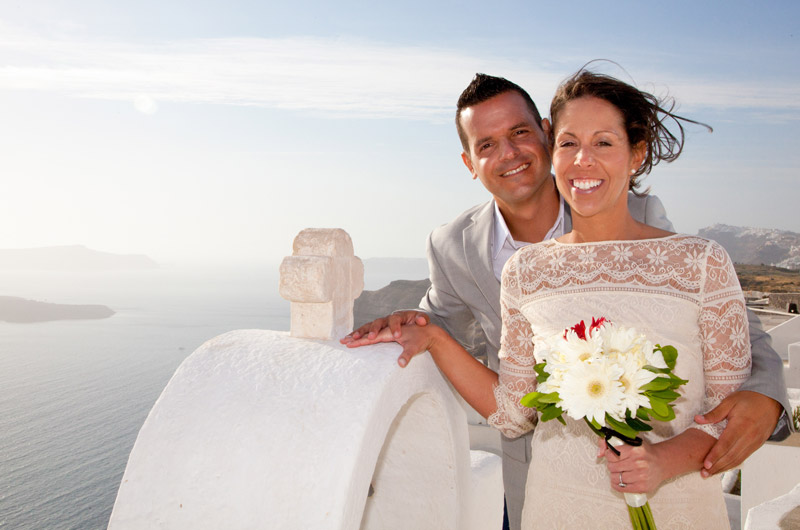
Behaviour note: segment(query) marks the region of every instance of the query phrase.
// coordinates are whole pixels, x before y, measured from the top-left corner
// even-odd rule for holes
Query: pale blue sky
[[[528,89],[545,114],[557,83],[589,60],[601,57],[617,60],[640,87],[676,96],[683,114],[713,125],[714,134],[690,127],[684,156],[671,166],[659,166],[646,181],[663,201],[678,230],[691,233],[716,222],[800,231],[797,138],[800,131],[800,9],[794,2],[618,2],[608,5],[592,2],[397,2],[385,6],[375,2],[138,1],[126,2],[75,0],[24,2],[0,0],[0,167],[4,186],[0,199],[0,249],[77,243],[110,252],[144,253],[164,263],[193,259],[204,263],[275,259],[290,253],[293,236],[305,226],[343,227],[352,235],[358,256],[423,256],[427,232],[489,196],[462,165],[452,117],[457,97],[476,71],[505,76]]]

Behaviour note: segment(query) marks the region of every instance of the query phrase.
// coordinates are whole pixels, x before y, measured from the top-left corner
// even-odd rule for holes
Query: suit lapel
[[[473,216],[471,224],[463,230],[463,240],[466,263],[478,287],[499,320],[500,317],[500,284],[494,275],[492,254],[491,250],[493,235],[492,231],[494,222],[493,223],[494,201],[490,201]]]

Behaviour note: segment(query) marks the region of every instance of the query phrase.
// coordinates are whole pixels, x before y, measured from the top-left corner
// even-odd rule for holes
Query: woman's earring
[[[634,169],[631,169],[630,172],[632,174],[634,174],[636,171],[635,167]]]

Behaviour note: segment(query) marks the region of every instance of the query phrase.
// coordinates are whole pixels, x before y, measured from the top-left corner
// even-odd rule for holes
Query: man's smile
[[[501,174],[501,176],[506,177],[512,176],[517,174],[525,170],[529,167],[530,167],[530,163],[526,163],[510,171]]]

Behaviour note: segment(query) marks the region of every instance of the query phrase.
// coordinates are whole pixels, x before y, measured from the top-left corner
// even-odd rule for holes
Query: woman
[[[535,412],[520,405],[519,398],[535,389],[536,345],[580,321],[600,316],[643,333],[654,343],[671,344],[679,351],[675,374],[688,381],[675,404],[676,419],[668,423],[654,422],[641,447],[621,447],[619,457],[606,451],[586,423],[568,419],[566,428],[557,422],[541,422],[534,434],[523,522],[523,528],[631,528],[622,492],[647,492],[658,528],[728,528],[727,516],[718,478],[702,479],[699,473],[704,458],[723,426],[694,425],[693,416],[709,410],[749,376],[750,351],[744,302],[730,259],[718,244],[700,238],[666,232],[634,221],[627,208],[627,190],[637,188],[639,178],[660,161],[677,159],[683,144],[682,119],[661,107],[657,99],[613,78],[582,70],[560,85],[551,105],[552,126],[547,126],[557,187],[572,209],[573,230],[561,238],[524,247],[509,260],[503,272],[501,301],[503,317],[499,375],[477,362],[441,329],[434,326],[404,328],[400,340],[406,352],[428,351],[462,396],[504,434],[515,437],[533,428]],[[673,135],[662,121],[672,119],[679,132]],[[392,340],[384,329],[383,340]]]

